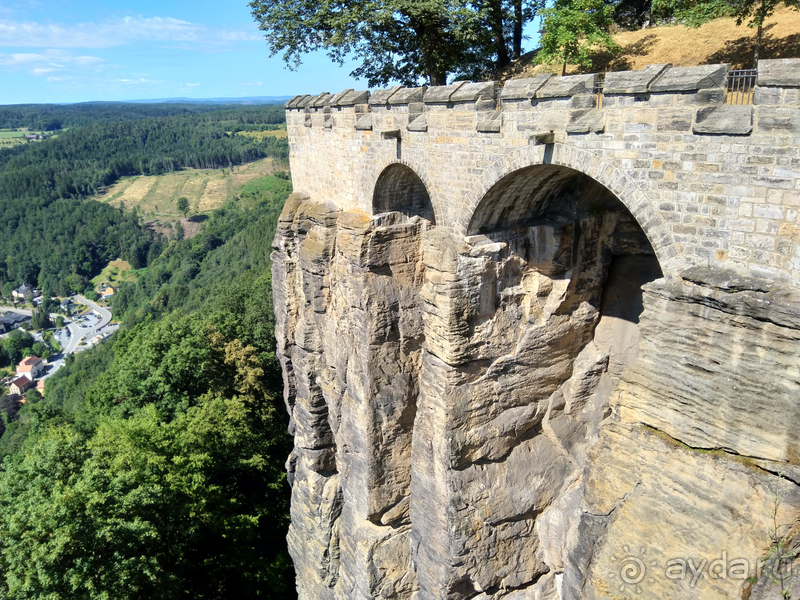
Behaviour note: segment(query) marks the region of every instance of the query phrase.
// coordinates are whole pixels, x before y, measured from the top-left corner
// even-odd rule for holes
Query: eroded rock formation
[[[294,194],[285,205],[274,244],[274,291],[278,344],[295,447],[287,465],[292,485],[292,523],[289,536],[301,600],[415,599],[734,598],[769,598],[800,585],[759,565],[779,553],[792,554],[800,510],[800,359],[800,296],[774,291],[765,282],[697,268],[667,282],[645,234],[620,202],[601,185],[569,169],[548,167],[502,182],[476,211],[466,238],[433,224],[424,190],[398,173],[395,178],[411,193],[375,200],[386,211],[374,216]],[[401,203],[412,211],[390,210]]]

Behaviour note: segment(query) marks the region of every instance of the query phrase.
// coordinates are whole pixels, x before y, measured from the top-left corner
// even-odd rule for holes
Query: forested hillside
[[[275,107],[257,109],[241,109],[208,114],[177,116],[129,121],[100,123],[64,132],[57,137],[41,143],[18,146],[0,152],[0,198],[38,198],[48,200],[63,198],[80,198],[92,195],[123,176],[159,174],[187,167],[210,168],[235,165],[265,157],[288,158],[286,144],[272,137],[259,139],[232,134],[237,127],[250,124],[271,125],[282,121],[282,110]]]
[[[220,106],[211,105],[168,103],[150,104],[107,102],[91,102],[67,105],[28,104],[0,106],[0,129],[24,128],[41,131],[51,131],[86,126],[98,123],[137,120],[156,117],[166,117],[178,115],[194,115],[208,113],[221,113]],[[232,114],[253,109],[229,109]],[[256,112],[265,107],[258,107]]]
[[[167,240],[144,230],[137,217],[103,204],[77,199],[0,201],[0,223],[22,249],[4,245],[5,273],[48,281],[50,271],[62,274],[55,287],[91,272],[113,253],[139,260],[138,281],[121,286],[112,308],[125,325],[114,339],[78,355],[48,381],[44,400],[34,397],[17,412],[0,403],[9,422],[0,442],[3,459],[0,481],[0,597],[69,599],[279,599],[295,597],[292,566],[285,548],[289,494],[283,464],[291,448],[275,350],[268,255],[278,216],[292,185],[283,177],[267,176],[248,184],[236,200],[213,212],[192,239]],[[184,154],[185,161],[199,159],[215,144],[234,150],[241,140],[212,132],[230,132],[238,124],[196,116],[168,118],[168,126],[153,120],[97,125],[63,134],[42,156],[79,164],[85,160],[88,175],[93,161],[134,149],[153,157]],[[286,139],[269,138],[273,146],[251,143],[247,151],[262,149],[279,159],[287,154]],[[21,163],[6,158],[4,169],[37,166],[32,153]],[[113,136],[122,131],[138,131],[131,146]],[[82,149],[79,140],[99,142]],[[270,125],[257,121],[240,127]]]
[[[161,235],[148,229],[137,216],[102,204],[82,200],[127,175],[163,173],[189,167],[203,168],[235,165],[265,157],[283,160],[289,155],[286,140],[268,136],[261,138],[236,134],[237,131],[266,130],[277,127],[283,120],[283,110],[277,107],[244,107],[207,111],[201,106],[195,113],[158,117],[148,116],[154,112],[176,110],[170,105],[162,109],[125,105],[116,112],[108,107],[90,114],[101,122],[61,132],[56,139],[0,150],[0,286],[4,291],[23,283],[38,285],[50,293],[65,295],[84,291],[89,281],[109,261],[119,257],[139,268],[145,267],[161,254],[167,242]],[[130,111],[143,116],[139,119],[127,120]],[[27,112],[19,114],[28,118],[44,118]]]

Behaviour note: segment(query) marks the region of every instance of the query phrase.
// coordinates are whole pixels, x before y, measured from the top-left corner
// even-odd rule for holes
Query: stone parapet
[[[736,111],[707,111],[705,107],[725,105],[727,95],[725,87],[729,65],[706,65],[695,67],[673,67],[667,64],[650,65],[639,71],[610,72],[606,74],[600,92],[601,75],[593,74],[558,77],[549,74],[507,81],[502,87],[496,82],[457,82],[443,86],[407,88],[396,86],[371,92],[350,89],[336,94],[298,95],[285,104],[289,113],[300,112],[306,115],[322,112],[326,114],[380,112],[409,113],[408,121],[400,126],[411,132],[427,132],[427,119],[421,117],[426,111],[479,112],[474,125],[474,131],[488,134],[502,132],[503,115],[511,111],[551,112],[555,110],[577,110],[596,109],[602,111],[592,117],[590,127],[583,113],[569,114],[562,129],[571,134],[600,133],[604,129],[595,124],[606,120],[608,111],[632,106],[655,109],[688,106],[700,111],[693,132],[703,134],[748,135],[757,130],[758,117],[750,116],[750,125],[717,118],[703,125],[709,115],[732,114]],[[753,105],[800,107],[800,59],[780,59],[759,61],[757,85],[754,90]],[[367,117],[344,121],[341,125],[364,131],[369,130]],[[322,119],[318,125],[330,128],[337,126],[335,120]],[[313,128],[315,120],[306,118],[305,125]]]
[[[466,233],[476,206],[492,185],[513,171],[531,165],[557,163],[594,178],[618,195],[651,236],[667,276],[673,276],[690,266],[710,266],[800,283],[800,60],[761,61],[751,106],[726,105],[726,65],[680,68],[654,64],[642,70],[605,74],[602,95],[594,92],[599,75],[557,77],[549,74],[505,82],[456,82],[446,86],[357,90],[294,97],[286,106],[294,188],[318,198],[332,198],[343,207],[371,212],[375,184],[384,168],[399,161],[418,173],[429,192],[438,227]]]

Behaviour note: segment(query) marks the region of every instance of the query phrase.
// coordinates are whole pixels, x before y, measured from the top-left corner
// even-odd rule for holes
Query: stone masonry
[[[277,340],[295,448],[286,463],[293,494],[289,540],[300,600],[499,600],[800,598],[800,59],[760,61],[751,105],[726,104],[727,64],[680,68],[657,64],[636,72],[606,73],[600,95],[597,75],[541,76],[498,84],[491,82],[297,96],[286,105],[294,192],[283,209],[273,246],[273,282]]]

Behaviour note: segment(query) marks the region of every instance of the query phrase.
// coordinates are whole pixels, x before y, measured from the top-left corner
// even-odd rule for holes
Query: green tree
[[[521,55],[522,29],[525,22],[535,17],[537,3],[526,0],[356,0],[333,0],[328,2],[252,0],[249,5],[273,55],[280,53],[289,68],[297,68],[302,55],[321,49],[326,50],[330,58],[341,65],[349,55],[361,63],[352,73],[353,77],[366,78],[370,86],[384,85],[391,81],[413,86],[424,78],[432,85],[444,85],[450,75],[478,74],[504,67],[515,57]]]
[[[32,354],[38,357],[46,360],[50,358],[51,353],[47,345],[44,342],[36,341],[31,348]]]
[[[552,7],[541,11],[542,21],[541,48],[535,59],[538,64],[557,64],[562,66],[562,76],[566,74],[567,64],[575,64],[585,67],[591,66],[591,54],[599,50],[615,53],[621,48],[612,39],[609,29],[613,22],[614,7],[603,0],[556,0]]]
[[[283,462],[291,444],[257,349],[232,336],[204,318],[175,314],[158,322],[144,323],[122,336],[109,366],[107,352],[99,362],[81,357],[78,364],[92,364],[101,375],[88,391],[89,404],[79,409],[75,426],[46,423],[64,392],[63,379],[48,390],[48,400],[25,408],[34,415],[32,434],[8,458],[0,478],[0,597],[21,597],[125,600],[146,597],[165,600],[183,596],[200,599],[291,598],[291,565],[283,542],[288,522],[288,499]],[[144,381],[141,372],[155,364],[164,366]],[[49,423],[63,423],[64,414]]]
[[[177,201],[177,209],[182,215],[186,216],[189,210],[189,200],[185,197],[180,197]]]
[[[800,0],[652,0],[653,12],[671,14],[675,19],[691,28],[698,27],[716,18],[727,16],[735,17],[737,25],[742,25],[745,21],[749,27],[756,29],[756,35],[753,60],[753,68],[757,68],[762,44],[763,27],[766,20],[772,16],[776,8],[781,4],[800,11]]]
[[[55,323],[57,328],[63,328],[65,325],[65,321],[63,316],[59,315],[56,318]]]
[[[33,329],[38,330],[46,329],[52,327],[53,323],[47,311],[43,308],[33,309],[32,315],[31,322]]]

